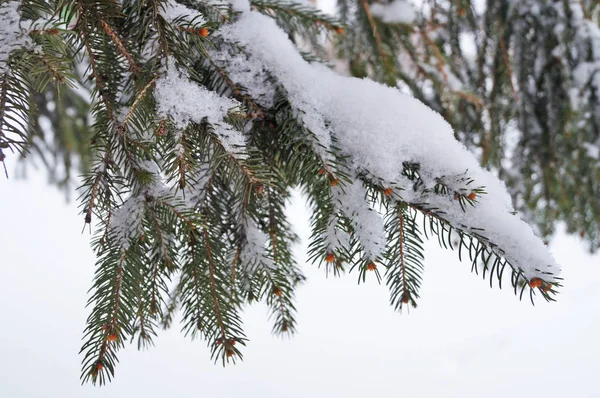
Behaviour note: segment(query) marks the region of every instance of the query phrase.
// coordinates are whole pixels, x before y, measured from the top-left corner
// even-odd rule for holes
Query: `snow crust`
[[[363,172],[394,185],[402,200],[412,203],[427,203],[442,210],[445,218],[453,224],[472,232],[478,232],[505,250],[503,256],[515,266],[521,268],[527,277],[544,276],[544,272],[559,273],[559,268],[541,240],[535,236],[532,228],[516,215],[505,187],[493,174],[480,168],[477,160],[462,144],[455,140],[451,127],[441,116],[414,98],[403,94],[397,90],[369,80],[340,76],[323,66],[309,64],[304,61],[284,32],[278,28],[273,20],[257,12],[245,10],[236,22],[220,28],[222,38],[241,44],[251,56],[248,60],[254,67],[268,70],[287,91],[289,99],[303,121],[325,148],[329,148],[332,136],[337,138],[337,145],[350,158],[349,165],[357,175]],[[420,173],[426,188],[432,189],[438,177],[463,175],[468,169],[468,176],[475,180],[474,186],[484,186],[488,194],[477,197],[477,204],[464,212],[452,195],[443,196],[412,191],[412,182],[402,175],[403,162],[415,162],[421,165]]]

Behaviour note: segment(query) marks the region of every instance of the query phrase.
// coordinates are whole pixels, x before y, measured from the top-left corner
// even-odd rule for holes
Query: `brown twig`
[[[128,51],[116,33],[112,29],[106,21],[102,20],[101,19],[100,23],[102,27],[106,34],[110,37],[117,47],[120,53],[126,58],[130,65],[131,70],[137,75],[139,72],[139,68],[135,62],[132,56]]]

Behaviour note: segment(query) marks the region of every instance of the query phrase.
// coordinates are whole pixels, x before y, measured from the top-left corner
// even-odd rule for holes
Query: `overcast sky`
[[[296,254],[309,280],[298,290],[299,332],[295,338],[282,340],[271,335],[264,306],[249,307],[245,315],[245,329],[250,340],[243,363],[225,368],[211,362],[205,342],[185,339],[177,328],[159,334],[154,348],[139,353],[133,344],[122,351],[115,379],[108,387],[79,386],[79,350],[87,311],[84,307],[94,271],[94,259],[89,246],[89,233],[81,234],[83,222],[75,203],[65,203],[64,197],[36,174],[25,181],[0,179],[0,284],[0,397],[143,397],[183,396],[252,397],[333,397],[398,396],[402,393],[412,397],[524,397],[534,393],[549,397],[600,397],[597,379],[600,369],[600,325],[600,257],[587,255],[578,238],[559,236],[550,248],[563,267],[566,286],[557,303],[532,305],[527,301],[519,302],[509,290],[492,289],[470,271],[470,264],[458,262],[456,253],[439,250],[433,241],[427,248],[426,269],[419,308],[398,315],[389,306],[386,286],[378,286],[374,278],[357,287],[355,275],[326,280],[323,272],[305,262],[308,213],[299,200],[288,213],[304,239]]]

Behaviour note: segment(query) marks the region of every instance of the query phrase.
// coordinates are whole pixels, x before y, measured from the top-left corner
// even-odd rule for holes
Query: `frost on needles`
[[[225,363],[242,358],[241,346],[247,343],[240,312],[245,304],[264,300],[270,309],[274,334],[295,332],[294,291],[304,278],[291,253],[296,236],[283,211],[291,188],[302,188],[312,208],[310,258],[333,273],[356,272],[360,281],[372,276],[387,283],[393,308],[416,307],[424,264],[423,240],[432,237],[470,260],[473,269],[491,282],[508,278],[515,292],[552,300],[559,283],[559,268],[543,243],[515,213],[503,183],[479,166],[474,156],[455,140],[453,131],[441,116],[410,96],[372,81],[341,76],[319,63],[308,63],[273,16],[285,11],[326,31],[344,32],[334,20],[309,7],[274,1],[221,3],[192,1],[104,1],[92,2],[63,0],[54,4],[32,2],[22,5],[22,15],[48,17],[43,26],[27,32],[35,44],[43,44],[36,52],[14,27],[14,7],[2,14],[12,23],[1,25],[2,47],[11,51],[0,63],[0,81],[17,72],[21,79],[32,70],[53,80],[91,87],[96,164],[83,180],[81,203],[85,222],[96,231],[93,240],[97,261],[84,342],[82,379],[102,384],[113,377],[118,352],[126,340],[137,338],[139,348],[151,344],[159,327],[168,327],[178,316],[186,334],[206,340],[213,359]],[[68,59],[79,58],[88,68],[74,68]],[[51,59],[55,67],[47,71],[39,60]],[[13,145],[0,128],[2,142]]]

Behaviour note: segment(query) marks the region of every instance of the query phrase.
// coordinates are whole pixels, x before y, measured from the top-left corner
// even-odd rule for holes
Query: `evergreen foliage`
[[[356,272],[361,282],[371,275],[389,285],[391,305],[398,310],[417,303],[424,263],[423,238],[433,238],[471,260],[473,271],[501,284],[506,270],[516,294],[553,300],[561,281],[552,264],[525,264],[536,256],[518,258],[501,236],[473,226],[468,217],[487,193],[469,174],[429,176],[429,165],[404,161],[398,181],[390,181],[366,166],[358,167],[334,133],[326,145],[275,70],[253,70],[253,49],[221,34],[244,14],[230,4],[198,1],[130,0],[26,0],[0,3],[0,20],[11,22],[11,28],[0,29],[0,160],[4,161],[6,149],[20,154],[32,147],[62,163],[55,179],[66,185],[74,161],[85,172],[79,198],[85,226],[94,232],[92,244],[98,258],[82,352],[82,380],[104,385],[114,376],[117,354],[127,340],[136,340],[140,348],[151,345],[159,327],[169,327],[178,311],[186,334],[207,341],[213,359],[224,364],[243,358],[241,349],[247,342],[240,314],[244,305],[261,300],[269,306],[274,334],[295,333],[295,289],[304,279],[291,253],[296,236],[283,214],[290,188],[302,188],[312,208],[310,258],[331,273]],[[453,121],[458,136],[474,148],[483,147],[484,163],[503,171],[502,145],[494,145],[520,115],[499,96],[476,91],[475,77],[487,81],[464,57],[440,63],[457,44],[445,45],[441,34],[433,39],[423,29],[430,28],[426,19],[413,27],[378,22],[366,2],[339,2],[341,22],[305,5],[273,0],[250,1],[251,8],[276,20],[311,63],[327,57],[327,44],[333,36],[355,75],[371,75],[391,85],[399,78],[420,99]],[[512,185],[515,195],[531,206],[541,167],[551,164],[528,142],[513,158],[522,160],[517,169],[533,186]],[[392,44],[404,43],[416,65],[421,65],[421,44],[439,64],[424,76],[395,59],[403,51]],[[548,121],[541,115],[532,132],[540,144],[557,145],[553,138],[539,138],[542,120],[555,136],[568,140],[557,128],[575,123],[568,108],[569,119],[558,111],[550,114],[563,121]],[[472,86],[459,93],[448,89],[447,77],[460,69]],[[594,198],[588,198],[580,224],[596,216]],[[540,97],[519,92],[523,106],[539,107]],[[588,107],[592,123],[594,94],[579,106]],[[556,82],[540,71],[541,87]],[[584,178],[579,165],[564,172]],[[46,128],[55,132],[53,140],[45,138]],[[507,68],[500,51],[498,68]],[[517,46],[506,36],[503,47]],[[468,17],[476,24],[476,14],[469,8]],[[480,68],[492,69],[484,56]],[[486,41],[499,38],[486,30]],[[453,1],[448,9],[460,15]],[[421,28],[420,42],[412,34]],[[488,108],[488,100],[503,111]],[[200,104],[205,115],[193,110]],[[496,22],[497,14],[484,14]],[[522,48],[521,55],[535,55]]]
[[[425,0],[413,8],[414,14],[410,20],[389,21],[392,10],[386,4],[378,17],[370,9],[388,2],[339,0],[341,22],[348,26],[348,34],[339,36],[337,47],[351,74],[361,77],[367,76],[393,86],[398,85],[440,113],[455,129],[456,137],[479,156],[483,166],[496,171],[506,183],[517,207],[544,237],[551,237],[558,222],[564,222],[569,232],[578,234],[588,242],[591,252],[600,247],[600,140],[597,72],[600,58],[600,8],[597,1],[581,0]],[[410,4],[409,0],[396,0],[392,2]]]

